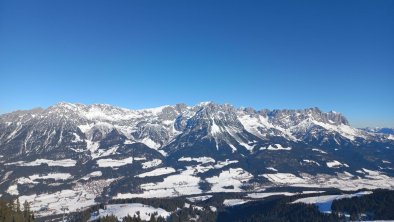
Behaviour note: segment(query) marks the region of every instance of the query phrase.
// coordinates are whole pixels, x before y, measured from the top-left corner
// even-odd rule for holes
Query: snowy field
[[[135,177],[139,177],[142,178],[147,177],[157,176],[173,173],[177,171],[174,168],[170,167],[165,167],[161,168],[158,168],[151,171],[140,174]]]
[[[34,184],[39,183],[35,180],[46,180],[50,179],[57,180],[64,180],[71,179],[72,177],[72,175],[68,173],[48,173],[50,174],[43,175],[35,174],[28,177],[22,177],[17,180],[17,183],[20,184]]]
[[[130,204],[116,204],[106,205],[106,209],[105,210],[101,209],[99,210],[99,214],[91,217],[90,221],[109,215],[113,215],[117,217],[120,222],[124,216],[125,217],[128,215],[132,216],[136,215],[137,211],[140,212],[140,218],[143,220],[149,221],[151,216],[150,215],[156,212],[158,213],[157,217],[160,216],[166,218],[171,214],[163,209],[159,208],[155,208],[151,206],[138,203],[134,203]]]
[[[250,201],[251,200],[237,199],[226,199],[223,201],[223,205],[228,207],[229,206],[234,206],[244,204]]]
[[[162,160],[158,159],[153,159],[153,160],[145,162],[142,163],[142,168],[145,169],[146,169],[158,166],[159,165],[162,163]]]
[[[188,161],[186,162],[195,161],[201,163],[211,163],[209,162],[215,163],[215,160],[213,158],[209,157],[200,157],[196,158],[186,157],[182,157],[177,160],[179,161]]]
[[[53,166],[68,167],[72,167],[76,165],[76,161],[71,159],[54,160],[44,159],[38,159],[36,160],[31,162],[27,162],[21,161],[10,163],[5,164],[5,165],[9,165],[26,166],[39,166],[43,164],[47,164],[49,166]]]
[[[211,177],[212,178],[207,178],[206,181],[210,183],[212,185],[211,190],[211,192],[239,192],[243,191],[240,187],[246,182],[253,178],[253,175],[246,171],[240,168],[230,168],[229,170],[223,171],[217,176]]]
[[[145,198],[160,197],[166,197],[186,195],[201,194],[202,192],[198,184],[203,181],[196,174],[206,172],[212,169],[218,169],[239,161],[233,160],[229,160],[213,162],[208,158],[204,157],[201,157],[194,160],[187,158],[183,161],[193,161],[201,163],[199,164],[190,166],[186,166],[186,170],[181,171],[174,175],[170,175],[164,178],[163,182],[141,184],[142,193],[119,193],[113,198],[117,199],[121,199],[139,197]],[[212,188],[210,192],[219,192],[223,191],[228,192],[237,192],[244,191],[239,187],[244,183],[251,179],[253,176],[240,168],[235,169],[231,168],[230,169],[222,172],[217,176],[205,179],[207,182],[212,184]],[[176,170],[170,167],[160,168],[137,175],[137,177],[145,177],[163,175],[177,172]]]
[[[179,196],[184,195],[199,194],[203,191],[199,188],[200,178],[193,175],[193,172],[190,170],[185,170],[178,174],[165,177],[163,182],[142,184],[140,187],[143,191],[143,193],[119,193],[113,198],[118,199],[132,198],[136,197],[149,198],[158,197],[156,198],[164,197]]]
[[[292,174],[288,173],[277,173],[273,174],[263,174],[262,176],[266,178],[270,181],[277,184],[287,184],[300,183],[304,182],[304,180]]]
[[[213,197],[211,196],[213,195],[205,195],[201,196],[198,196],[185,198],[191,202],[199,202],[207,200]]]
[[[129,164],[131,164],[133,161],[133,157],[129,157],[129,158],[122,159],[116,160],[118,159],[101,159],[97,160],[97,165],[100,167],[108,167],[115,168]]]
[[[251,193],[247,194],[247,197],[255,199],[262,199],[267,197],[281,195],[288,196],[292,196],[297,194],[301,194],[300,193],[284,192],[268,192],[264,193]]]
[[[366,169],[363,169],[358,172],[365,174],[365,178],[355,176],[347,172],[341,173],[337,173],[337,175],[319,174],[315,175],[311,175],[306,173],[302,173],[298,176],[288,173],[284,173],[266,174],[258,175],[266,178],[272,183],[276,185],[285,186],[290,186],[324,188],[336,188],[349,191],[353,190],[364,189],[374,189],[378,188],[387,189],[394,189],[394,178],[386,176],[378,171],[374,171]]]
[[[94,200],[97,196],[101,194],[103,188],[108,186],[115,180],[99,180],[86,183],[78,183],[71,189],[62,190],[54,193],[46,193],[21,196],[19,198],[22,204],[26,199],[30,204],[31,210],[36,213],[34,214],[39,217],[51,215],[63,214],[62,207],[67,207],[69,212],[75,212],[86,207],[96,204]]]
[[[347,198],[358,197],[364,195],[370,194],[373,192],[369,191],[365,191],[363,192],[359,192],[354,194],[334,195],[327,195],[311,197],[303,198],[297,200],[291,203],[298,203],[315,204],[318,208],[320,212],[325,213],[331,213],[331,206],[333,201],[336,200]]]

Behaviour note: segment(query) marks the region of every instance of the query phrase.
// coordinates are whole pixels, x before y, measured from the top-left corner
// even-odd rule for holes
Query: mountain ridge
[[[51,206],[56,202],[69,204],[69,195],[78,200],[83,196],[86,201],[76,206],[85,207],[104,200],[140,197],[147,198],[190,195],[221,192],[254,192],[275,186],[333,188],[352,190],[384,187],[394,190],[394,135],[378,133],[352,127],[343,115],[335,111],[324,112],[317,108],[294,110],[276,110],[244,108],[237,108],[229,104],[218,104],[211,102],[205,102],[192,106],[184,104],[169,105],[148,109],[131,110],[104,104],[89,105],[66,103],[59,103],[48,108],[14,112],[0,115],[0,163],[4,166],[0,171],[0,194],[8,198],[16,197],[36,203],[35,210],[42,216],[51,212],[41,208],[42,203]],[[55,198],[55,202],[41,202],[48,197]],[[62,210],[53,206],[57,214]]]

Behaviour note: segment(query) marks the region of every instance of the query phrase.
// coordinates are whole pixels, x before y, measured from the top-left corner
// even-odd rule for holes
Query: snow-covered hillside
[[[60,103],[45,109],[12,112],[0,116],[0,195],[7,198],[18,198],[34,203],[32,209],[40,216],[60,214],[62,206],[69,205],[69,210],[76,211],[101,201],[138,197],[149,198],[191,195],[210,196],[217,192],[235,193],[240,192],[257,192],[269,187],[289,187],[338,188],[344,190],[355,190],[363,188],[394,188],[394,135],[353,128],[342,114],[335,112],[323,112],[317,108],[298,110],[255,110],[251,108],[237,108],[230,105],[205,102],[192,106],[183,104],[169,105],[151,109],[133,110],[99,104],[91,105]],[[226,202],[228,206],[237,204],[245,200],[235,198]]]

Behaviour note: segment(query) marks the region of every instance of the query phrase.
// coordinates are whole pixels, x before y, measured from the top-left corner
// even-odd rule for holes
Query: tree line
[[[0,222],[33,222],[35,221],[34,214],[31,212],[29,203],[26,201],[24,202],[22,208],[19,199],[15,200],[17,201],[11,200],[13,201],[8,201],[0,200]]]

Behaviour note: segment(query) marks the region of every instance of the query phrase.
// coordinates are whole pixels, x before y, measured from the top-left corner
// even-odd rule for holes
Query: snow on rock
[[[211,195],[206,195],[202,196],[198,196],[185,198],[191,202],[199,202],[204,201],[211,198],[213,196]]]
[[[340,200],[338,199],[357,197],[364,195],[370,194],[373,192],[369,191],[365,191],[363,192],[359,192],[354,194],[334,195],[327,195],[311,197],[303,198],[297,200],[291,203],[299,203],[314,204],[318,207],[320,212],[325,213],[331,213],[331,207],[333,200]]]
[[[211,135],[216,135],[221,133],[221,131],[219,127],[216,123],[214,119],[211,119],[212,123],[211,121]]]
[[[161,147],[161,144],[157,143],[151,139],[149,138],[144,138],[144,139],[140,141],[140,142],[144,144],[150,148],[155,149],[157,149]]]
[[[211,184],[212,184],[211,191],[212,192],[238,192],[242,191],[241,186],[252,178],[253,178],[253,175],[246,171],[240,168],[230,168],[230,169],[223,171],[217,176],[211,177],[212,178],[208,178],[205,180]]]
[[[186,162],[194,161],[199,162],[204,164],[205,163],[211,163],[209,162],[215,163],[215,160],[213,158],[209,157],[200,157],[196,158],[186,157],[182,157],[177,160],[179,161],[188,161]]]
[[[114,145],[116,146],[113,146],[107,149],[96,149],[93,153],[91,152],[92,159],[97,159],[95,158],[103,157],[111,155],[116,154],[116,152],[119,147],[119,145]],[[97,144],[98,147],[98,143],[94,143]]]
[[[277,173],[273,174],[263,174],[262,176],[266,178],[270,181],[274,183],[281,184],[292,184],[301,183],[305,182],[303,178],[298,177],[293,174],[287,173]]]
[[[250,152],[253,151],[255,145],[250,145],[250,144],[238,141],[238,143],[246,149],[250,151]]]
[[[133,157],[128,157],[130,158],[120,159],[121,160],[113,159],[100,159],[96,161],[99,167],[108,167],[115,168],[129,164],[131,164],[133,161]]]
[[[270,150],[274,151],[281,150],[290,150],[293,148],[289,147],[284,147],[280,144],[276,144],[274,145],[270,145],[267,147],[261,147],[260,150]]]
[[[145,169],[146,169],[158,166],[159,165],[162,163],[162,160],[158,159],[153,159],[153,160],[145,162],[142,163],[142,168]]]
[[[73,132],[74,139],[73,139],[70,141],[74,143],[81,142],[83,141],[78,134],[74,133]]]
[[[106,205],[106,210],[100,209],[98,215],[93,216],[89,219],[92,221],[98,219],[98,217],[102,217],[106,216],[113,215],[119,219],[117,220],[120,220],[128,215],[132,216],[137,216],[137,212],[141,213],[139,215],[141,219],[145,221],[149,221],[151,216],[150,215],[155,213],[159,214],[155,217],[162,216],[163,218],[167,218],[170,214],[170,212],[168,212],[161,208],[155,208],[151,206],[138,203],[133,203],[129,204],[114,204]]]
[[[232,206],[244,204],[250,201],[251,200],[235,199],[226,199],[223,201],[223,205],[226,206]]]
[[[173,173],[177,171],[174,168],[170,167],[165,167],[161,168],[158,168],[151,171],[140,174],[135,177],[139,177],[142,178],[147,177],[157,176]]]

